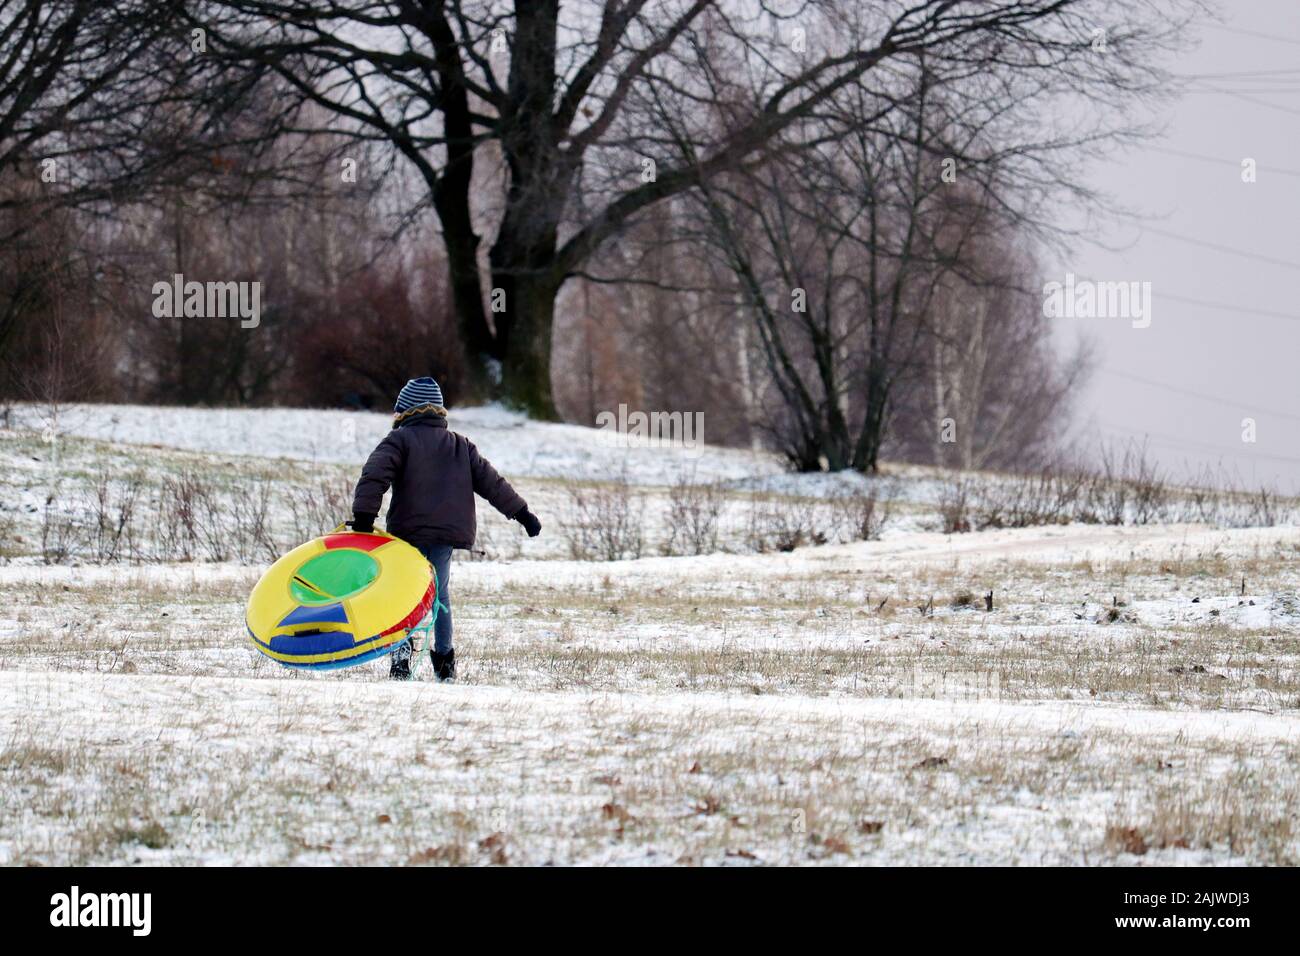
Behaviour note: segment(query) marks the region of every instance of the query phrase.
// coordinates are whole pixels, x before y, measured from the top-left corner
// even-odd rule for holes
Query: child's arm
[[[354,530],[367,532],[373,530],[373,524],[379,512],[383,498],[404,461],[404,449],[394,434],[389,434],[372,452],[365,464],[355,490],[353,505],[354,520],[353,525]]]
[[[541,524],[528,509],[525,501],[495,469],[488,460],[482,457],[474,445],[470,443],[470,458],[472,479],[474,491],[485,499],[497,510],[508,518],[520,521],[532,538],[540,532]]]

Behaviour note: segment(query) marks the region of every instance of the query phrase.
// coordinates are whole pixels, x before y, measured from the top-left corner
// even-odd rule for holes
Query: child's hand
[[[514,516],[514,520],[520,522],[530,537],[536,537],[540,534],[541,528],[541,524],[537,517],[531,513],[526,506]]]
[[[374,522],[376,515],[355,513],[351,525],[353,531],[363,533],[369,533],[373,532]]]

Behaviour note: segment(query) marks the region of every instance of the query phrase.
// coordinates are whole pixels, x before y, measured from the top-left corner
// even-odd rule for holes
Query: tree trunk
[[[492,361],[502,359],[485,312],[478,256],[479,238],[470,225],[470,213],[468,201],[468,177],[458,184],[460,192],[450,186],[448,175],[435,191],[434,204],[442,224],[454,309],[467,354],[472,390],[484,397],[494,394],[495,384],[488,369]]]
[[[508,405],[525,412],[536,420],[560,420],[553,402],[550,378],[550,365],[554,303],[560,287],[549,279],[515,275],[496,275],[493,280],[493,294],[503,293],[505,311],[494,313],[497,329],[496,344],[502,359],[500,382],[495,394]]]

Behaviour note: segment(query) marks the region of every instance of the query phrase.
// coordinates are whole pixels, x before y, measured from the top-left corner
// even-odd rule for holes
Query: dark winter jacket
[[[353,509],[356,514],[378,515],[384,494],[391,485],[392,495],[386,521],[386,531],[417,546],[442,545],[468,549],[473,545],[476,533],[475,492],[510,519],[527,507],[525,502],[468,439],[448,429],[445,417],[430,413],[412,418],[390,432],[368,457],[355,491]]]

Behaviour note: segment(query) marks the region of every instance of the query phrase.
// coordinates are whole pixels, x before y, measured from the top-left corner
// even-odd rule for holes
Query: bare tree
[[[1051,212],[1062,199],[1096,202],[1079,184],[1078,167],[1102,145],[1137,137],[1143,130],[1104,107],[1160,93],[1164,82],[1150,55],[1176,41],[1180,20],[1141,25],[1132,18],[1101,55],[1075,32],[1085,25],[1070,19],[1055,40],[1019,32],[1015,43],[982,35],[970,38],[960,55],[942,48],[894,60],[887,85],[873,91],[852,85],[827,101],[816,116],[793,123],[776,141],[790,146],[762,165],[709,176],[692,191],[710,228],[702,235],[732,271],[753,320],[767,377],[782,413],[766,421],[779,446],[799,469],[875,469],[900,395],[937,367],[938,341],[961,342],[963,321],[936,322],[967,289],[987,298],[1022,278],[981,252],[1059,234]],[[983,418],[997,403],[991,381],[975,387],[950,398],[970,403],[963,416],[983,430],[986,447],[996,447],[1010,425],[1028,421],[1003,390],[999,424]],[[986,358],[1032,341],[1035,351],[1002,354],[1001,372],[1042,358],[1043,324],[1021,322],[1015,341],[985,342]],[[725,125],[745,94],[728,78],[736,67],[719,58],[708,75],[717,121]],[[1064,96],[1097,105],[1092,121],[1067,128],[1044,121],[1043,114]],[[675,120],[664,111],[659,118],[687,162],[696,158],[687,119]],[[1039,394],[1022,396],[1030,407],[1053,408],[1064,387],[1050,376],[1034,382]],[[1013,331],[999,316],[999,332]]]
[[[122,353],[104,347],[103,325],[149,308],[143,291],[164,275],[148,266],[160,248],[173,252],[169,266],[185,261],[194,221],[233,200],[244,209],[266,200],[270,179],[280,191],[292,180],[297,145],[282,136],[287,115],[274,108],[250,115],[275,98],[255,95],[267,86],[266,77],[253,71],[216,77],[202,56],[203,43],[185,32],[181,4],[165,0],[58,0],[8,0],[0,4],[0,374],[0,393],[30,393],[32,377],[55,375],[45,347],[58,329],[70,354],[57,363],[77,368],[80,396],[89,398]],[[224,354],[191,323],[179,327],[183,354],[224,355],[227,367],[249,365],[247,352],[266,342],[246,336],[225,342]],[[151,206],[163,224],[144,250],[130,246]],[[191,375],[185,381],[230,386],[232,376]],[[55,303],[63,314],[51,318]]]
[[[932,77],[922,68],[903,108],[853,95],[847,124],[832,136],[812,122],[799,130],[806,136],[825,136],[827,144],[809,155],[782,157],[748,173],[717,177],[697,190],[710,230],[706,235],[730,266],[754,320],[761,356],[778,401],[763,423],[779,447],[799,470],[875,469],[886,432],[895,388],[913,372],[928,330],[927,320],[942,275],[960,261],[976,234],[978,217],[966,216],[963,230],[947,228],[955,218],[941,177],[924,173],[929,155],[938,151],[936,130],[928,127]]]
[[[690,220],[698,215],[698,206],[681,195],[647,210],[617,241],[607,244],[596,257],[601,276],[582,275],[567,283],[557,302],[557,337],[552,364],[558,407],[573,420],[594,423],[596,413],[624,402],[633,408],[705,413],[709,443],[749,445],[752,437],[742,344],[745,318],[739,314],[729,271],[701,254]]]
[[[45,205],[55,198],[65,204],[119,199],[169,165],[170,158],[155,151],[152,133],[159,111],[167,105],[166,93],[154,80],[160,66],[180,48],[179,5],[161,0],[124,0],[110,4],[88,0],[6,0],[0,6],[0,178],[18,177],[45,187],[37,190],[6,190],[0,206],[27,206],[38,197]]]
[[[790,14],[767,2],[749,6],[701,0],[592,0],[561,5],[559,0],[501,3],[484,0],[361,0],[323,3],[306,0],[228,0],[196,6],[191,23],[207,30],[216,59],[278,74],[300,95],[343,118],[359,141],[387,143],[417,171],[441,224],[461,331],[485,385],[500,375],[499,394],[539,416],[554,416],[549,369],[554,302],[561,285],[640,212],[719,173],[763,160],[779,142],[787,150],[797,144],[782,134],[821,111],[834,96],[925,52],[975,69],[996,63],[1033,71],[1073,66],[1072,54],[1089,46],[1096,23],[1130,22],[1169,6],[1154,0],[896,0],[868,6],[846,0],[808,0]],[[707,78],[723,54],[743,65],[747,94],[725,124],[687,122],[691,159],[664,136],[660,110],[688,118],[713,100]]]
[[[62,210],[119,194],[143,178],[133,141],[144,108],[138,85],[152,67],[151,52],[175,21],[169,3],[137,0],[106,5],[88,0],[6,0],[0,4],[0,251],[0,357],[4,358],[0,391],[31,391],[30,377],[49,371],[40,357],[51,334],[42,334],[35,317],[47,318],[56,302],[81,293],[86,261],[73,241],[77,229]],[[58,327],[66,332],[71,318],[58,317]]]
[[[1032,258],[992,236],[972,257],[972,274],[984,277],[979,282],[953,275],[945,276],[928,315],[926,341],[915,372],[900,390],[887,447],[894,457],[961,469],[1027,467],[1046,463],[1064,444],[1070,400],[1091,368],[1091,351],[1082,345],[1066,358],[1058,355],[1036,285],[1039,276]]]

